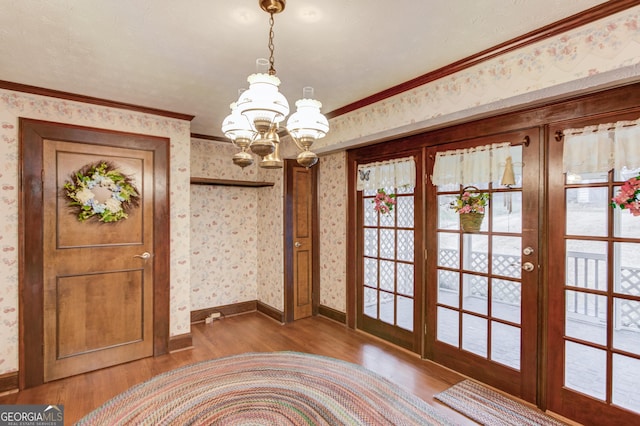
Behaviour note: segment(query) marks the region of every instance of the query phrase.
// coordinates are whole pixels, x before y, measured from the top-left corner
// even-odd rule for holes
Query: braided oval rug
[[[164,373],[133,387],[110,400],[80,420],[78,425],[326,425],[449,425],[454,424],[437,412],[425,402],[382,377],[358,365],[327,357],[293,352],[274,352],[270,353],[250,353],[197,363]]]

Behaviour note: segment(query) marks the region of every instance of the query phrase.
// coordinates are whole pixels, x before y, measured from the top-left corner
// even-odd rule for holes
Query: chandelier
[[[287,0],[258,0],[260,7],[270,15],[269,24],[269,59],[258,59],[256,63],[258,68],[257,73],[248,76],[249,89],[241,92],[237,101],[231,104],[231,114],[224,119],[221,131],[241,150],[233,156],[233,163],[243,168],[252,164],[254,160],[252,152],[261,158],[259,166],[265,168],[282,168],[283,162],[280,156],[279,139],[280,125],[289,113],[289,104],[284,95],[277,90],[280,83],[274,67],[274,15],[283,11]],[[313,98],[313,87],[304,87],[303,98],[295,103],[297,110],[289,118],[283,128],[301,152],[297,155],[297,163],[308,168],[316,164],[319,158],[310,149],[314,141],[325,136],[329,129],[328,121],[320,111],[322,104]]]

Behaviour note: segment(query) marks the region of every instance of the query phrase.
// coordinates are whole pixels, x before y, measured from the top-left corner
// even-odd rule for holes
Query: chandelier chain
[[[274,44],[273,40],[274,36],[274,32],[273,29],[275,21],[274,20],[273,13],[270,13],[269,25],[270,25],[269,37],[269,41],[268,46],[270,54],[269,61],[270,66],[269,71],[269,75],[275,75],[276,71],[274,67]]]

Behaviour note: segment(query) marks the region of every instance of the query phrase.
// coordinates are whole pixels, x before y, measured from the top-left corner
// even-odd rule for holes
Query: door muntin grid
[[[461,187],[452,185],[437,187],[438,212],[437,223],[438,258],[437,265],[436,340],[518,371],[521,369],[521,318],[522,284],[521,280],[522,246],[522,169],[516,171],[517,184],[509,188],[500,187],[498,182],[487,184],[474,184],[480,191],[490,193],[491,200],[479,233],[467,234],[460,231],[458,215],[448,206],[459,193]],[[522,146],[511,147],[516,163],[522,159]]]
[[[410,331],[414,331],[415,257],[414,195],[413,188],[385,188],[386,193],[396,193],[396,204],[390,214],[380,214],[373,209],[373,200],[377,191],[363,191],[364,231],[364,270],[362,310],[364,315],[391,325]]]
[[[640,414],[640,397],[637,392],[637,385],[640,381],[640,222],[627,211],[611,208],[609,203],[623,180],[640,173],[640,169],[583,175],[579,177],[569,175],[565,177],[565,236],[564,337],[563,387],[603,402],[612,404]]]

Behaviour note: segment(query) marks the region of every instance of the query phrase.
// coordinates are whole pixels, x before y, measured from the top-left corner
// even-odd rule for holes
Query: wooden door
[[[305,168],[294,162],[287,162],[287,206],[286,210],[287,222],[285,236],[285,254],[288,274],[286,279],[287,285],[286,297],[287,301],[287,320],[297,320],[311,316],[317,311],[318,303],[318,293],[315,286],[317,271],[315,228],[315,200],[316,168]]]
[[[416,179],[416,187],[391,187],[383,188],[387,194],[395,194],[396,205],[389,213],[380,213],[374,210],[374,201],[378,190],[366,190],[358,192],[357,221],[357,265],[350,265],[356,272],[356,326],[360,329],[416,353],[421,353],[422,331],[422,272],[423,247],[421,235],[422,228],[422,200],[421,193],[423,186],[421,179]],[[416,176],[422,176],[422,156],[420,151],[401,153],[398,158],[413,157],[416,165]],[[358,164],[368,164],[375,161],[391,160],[395,157],[387,157],[358,159]]]
[[[632,170],[624,168],[578,175],[563,172],[563,146],[565,137],[556,138],[557,132],[590,126],[595,130],[598,126],[623,120],[634,120],[640,117],[640,109],[632,112],[566,122],[550,126],[548,145],[549,149],[549,216],[554,219],[549,223],[548,300],[549,306],[547,404],[548,409],[585,424],[610,424],[623,425],[640,424],[640,397],[638,391],[640,380],[640,217],[633,216],[629,211],[611,207],[610,202],[625,180],[638,176],[640,169]],[[613,130],[608,124],[604,129]]]
[[[110,133],[83,129],[70,129],[62,125],[23,121],[26,180],[41,190],[40,205],[36,205],[39,191],[27,191],[23,211],[33,227],[25,229],[25,257],[34,256],[41,280],[34,283],[31,270],[26,270],[23,288],[24,308],[34,316],[23,322],[25,349],[37,343],[38,323],[42,326],[41,340],[42,358],[24,355],[25,387],[165,352],[168,344],[168,305],[167,278],[157,272],[168,274],[167,268],[157,263],[168,263],[168,250],[160,247],[169,241],[157,231],[168,228],[167,217],[163,213],[165,205],[158,202],[158,197],[164,199],[166,179],[166,139]],[[128,217],[112,222],[99,221],[97,215],[81,222],[78,217],[79,210],[70,204],[64,185],[73,180],[73,175],[88,166],[107,162],[109,168],[128,178],[139,194],[139,203],[127,210]],[[98,186],[92,189],[96,200],[102,203],[113,196],[114,190]],[[39,166],[41,171],[37,182],[30,179]]]
[[[494,182],[469,182],[478,192],[489,194],[490,201],[480,232],[466,233],[461,231],[457,214],[450,208],[450,204],[463,188],[459,185],[434,186],[429,184],[427,190],[427,281],[426,356],[443,365],[531,402],[536,402],[537,346],[537,300],[539,281],[538,241],[539,135],[537,128],[529,131],[506,134],[428,148],[428,170],[432,171],[436,154],[441,151],[470,148],[509,141],[511,145],[516,184],[509,187],[500,186],[500,179]]]

